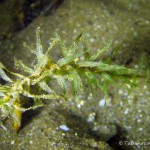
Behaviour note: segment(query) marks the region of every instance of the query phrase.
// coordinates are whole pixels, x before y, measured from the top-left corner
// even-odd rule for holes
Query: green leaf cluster
[[[125,67],[106,63],[101,61],[101,59],[109,49],[112,42],[110,40],[103,49],[99,51],[94,55],[90,54],[90,51],[85,44],[82,50],[78,45],[81,39],[82,33],[68,46],[61,40],[60,36],[56,34],[46,52],[44,53],[41,42],[40,35],[40,28],[37,28],[36,33],[36,47],[34,51],[26,43],[22,44],[28,49],[35,54],[36,58],[34,61],[34,67],[27,66],[21,61],[15,60],[15,66],[22,71],[22,74],[11,72],[0,63],[0,77],[8,83],[4,85],[0,85],[0,104],[1,114],[2,118],[11,117],[13,120],[15,129],[18,130],[20,126],[22,112],[30,109],[34,109],[38,107],[43,106],[43,100],[46,99],[50,100],[57,99],[62,99],[67,100],[67,90],[68,82],[71,86],[73,95],[76,96],[84,91],[84,85],[85,81],[92,93],[95,87],[97,87],[101,90],[107,95],[109,85],[112,84],[116,85],[118,80],[122,80],[124,84],[126,84],[130,86],[134,85],[133,78],[139,77],[141,76],[137,70],[129,69]],[[53,60],[50,56],[51,51],[55,45],[59,46],[62,53],[63,57],[56,61]],[[22,105],[22,101],[21,97],[22,95],[28,99],[29,101],[31,97],[34,101],[34,106],[25,109]],[[48,84],[52,81],[56,81],[59,86],[60,86],[62,90],[60,93]],[[40,92],[35,93],[32,89],[36,87]],[[12,80],[9,76],[10,74],[15,77]]]

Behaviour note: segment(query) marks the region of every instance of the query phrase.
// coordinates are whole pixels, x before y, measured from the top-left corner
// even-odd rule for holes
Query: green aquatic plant
[[[36,46],[35,51],[31,48],[24,42],[24,46],[35,54],[36,58],[33,63],[33,67],[29,67],[25,65],[22,61],[15,60],[15,66],[23,72],[21,73],[15,73],[10,71],[0,62],[0,77],[8,83],[0,86],[0,102],[1,118],[11,117],[13,121],[14,129],[18,130],[21,124],[21,116],[23,112],[32,109],[36,109],[36,108],[44,105],[42,100],[49,99],[47,100],[58,99],[62,99],[66,100],[69,99],[67,95],[67,86],[69,82],[72,88],[72,92],[74,97],[78,95],[79,93],[84,91],[85,82],[93,93],[93,87],[97,86],[101,90],[107,95],[108,88],[109,84],[116,84],[117,80],[122,80],[124,84],[130,86],[134,85],[133,79],[139,76],[141,76],[137,70],[131,69],[125,68],[127,67],[112,64],[108,61],[102,62],[101,59],[108,50],[111,44],[111,41],[107,43],[105,47],[101,50],[94,54],[95,55],[90,54],[90,50],[84,45],[83,49],[78,51],[78,44],[81,38],[81,34],[68,46],[61,40],[60,36],[56,34],[46,52],[44,54],[40,38],[40,27],[36,31]],[[49,54],[51,50],[55,45],[59,46],[64,57],[56,61],[51,58]],[[23,103],[22,97],[28,101],[32,99],[34,100],[34,105],[24,109],[22,102]],[[52,87],[50,83],[52,81],[56,81],[59,86],[60,86],[62,91],[57,90]],[[39,91],[37,92],[32,89],[36,89]],[[11,78],[9,77],[11,74]]]

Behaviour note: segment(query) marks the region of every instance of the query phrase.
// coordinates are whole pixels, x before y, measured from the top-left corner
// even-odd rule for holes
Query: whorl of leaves
[[[84,84],[86,81],[92,93],[93,92],[93,88],[97,86],[101,90],[107,95],[108,88],[109,84],[117,84],[118,80],[122,80],[124,84],[130,85],[130,86],[135,84],[129,80],[139,75],[136,70],[132,70],[122,66],[107,64],[99,60],[103,57],[103,55],[108,51],[111,44],[111,41],[107,43],[105,47],[94,55],[90,54],[90,51],[85,45],[83,49],[79,49],[78,42],[79,44],[81,37],[82,33],[76,38],[70,46],[66,46],[64,42],[61,40],[60,36],[56,34],[46,52],[44,54],[43,50],[40,37],[40,28],[37,28],[36,33],[36,47],[35,51],[29,46],[25,43],[23,45],[37,56],[34,62],[34,67],[27,66],[21,61],[15,60],[16,67],[22,71],[22,74],[12,72],[8,70],[0,63],[0,77],[8,83],[4,85],[0,85],[0,102],[1,116],[2,118],[11,117],[13,120],[15,129],[18,130],[20,126],[22,112],[30,109],[34,109],[43,105],[42,101],[45,99],[51,100],[54,99],[59,99],[61,98],[67,100],[67,84],[70,83],[72,90],[73,95],[76,96],[80,93],[84,91]],[[63,57],[56,62],[51,58],[49,54],[51,50],[55,45],[58,45],[63,55]],[[21,94],[28,98],[32,98],[34,101],[34,106],[27,108],[23,108],[21,98]],[[62,92],[58,92],[50,86],[49,82],[55,80],[62,89]],[[33,88],[38,86],[38,90],[41,90],[40,94],[33,93]],[[12,80],[8,75],[10,74],[15,77]],[[79,59],[84,56],[84,59]]]

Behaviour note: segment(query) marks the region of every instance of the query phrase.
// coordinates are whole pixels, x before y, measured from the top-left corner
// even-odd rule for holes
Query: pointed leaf
[[[108,97],[108,85],[109,85],[108,81],[104,81],[103,86],[102,84],[103,91],[106,97],[107,95]]]
[[[60,97],[62,96],[58,94],[46,94],[36,95],[32,94],[27,91],[23,91],[22,95],[23,94],[25,96],[35,99],[56,99]]]
[[[60,76],[57,78],[57,80],[58,84],[62,87],[64,95],[65,93],[66,95],[66,82],[64,77]]]
[[[82,81],[79,74],[74,70],[71,74],[72,78],[72,82],[73,94],[76,95],[79,93],[77,92],[82,92],[83,90],[83,86]]]
[[[1,62],[0,65],[0,77],[4,80],[9,82],[13,82],[12,81],[6,74],[3,69],[5,69],[5,68]]]
[[[89,60],[90,58],[90,54],[89,53],[90,49],[89,51],[87,47],[86,48],[86,43],[84,43],[84,48],[83,49],[85,60]]]
[[[48,55],[51,49],[58,43],[62,44],[60,43],[62,42],[60,37],[56,32],[55,34],[55,38],[52,38],[52,43],[50,43],[50,45],[46,53],[46,55]]]
[[[44,82],[40,82],[39,84],[40,88],[48,93],[52,93],[52,89],[45,83],[47,82],[42,81]]]
[[[24,72],[29,74],[30,76],[34,71],[33,70],[24,64],[23,63],[22,61],[17,61],[15,58],[15,66],[17,67]]]
[[[0,77],[4,80],[9,82],[13,82],[12,81],[6,74],[3,69],[0,68]]]
[[[97,79],[97,78],[94,73],[93,73],[89,71],[85,71],[85,76],[86,74],[88,84],[90,87],[91,92],[93,93],[93,84],[96,85],[101,91],[103,89],[102,86]]]
[[[79,43],[80,39],[81,41],[81,37],[83,33],[84,32],[81,33],[76,37],[74,41],[76,44]]]
[[[100,66],[101,62],[97,62],[87,61],[84,61],[76,63],[79,67],[91,67],[91,68]]]
[[[15,103],[14,105],[13,103],[13,107],[14,107],[12,111],[11,110],[11,115],[13,119],[13,123],[14,121],[13,125],[16,131],[18,131],[18,130],[21,125],[21,123],[22,113],[20,109],[21,107],[19,103]]]
[[[109,82],[113,84],[117,84],[116,83],[110,75],[106,73],[102,73],[101,75],[103,79],[104,80]]]
[[[64,43],[62,42],[61,46],[63,54],[65,58],[68,57],[69,57],[75,54],[77,47],[77,43],[73,42],[70,46],[66,47]]]
[[[102,48],[103,49],[99,51],[89,59],[92,60],[92,61],[96,59],[106,53],[109,49],[112,43],[112,40],[108,41],[108,43],[104,46],[106,47]]]
[[[40,27],[38,27],[36,31],[36,52],[37,58],[39,61],[39,57],[40,59],[43,54],[43,52],[41,43],[40,34]]]

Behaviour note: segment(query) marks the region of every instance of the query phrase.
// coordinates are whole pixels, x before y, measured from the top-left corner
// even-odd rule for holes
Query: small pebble
[[[104,106],[106,102],[105,99],[102,99],[101,101],[100,99],[99,106],[102,107]]]
[[[64,131],[67,132],[71,129],[65,125],[60,125],[59,128]]]

